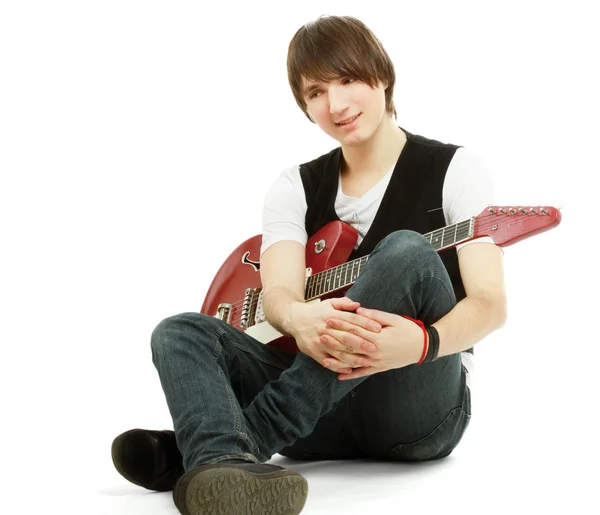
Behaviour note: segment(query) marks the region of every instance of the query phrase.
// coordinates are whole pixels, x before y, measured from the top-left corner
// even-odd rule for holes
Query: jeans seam
[[[221,367],[217,363],[218,372],[226,384],[226,388],[231,411],[235,414],[234,427],[238,444],[241,449],[245,445],[249,445],[259,451],[259,447],[249,435],[242,431],[241,408],[229,381]],[[217,343],[217,347],[219,350],[219,355],[222,348],[220,338],[226,334],[225,330],[220,330],[215,333]],[[215,359],[217,356],[215,353]]]

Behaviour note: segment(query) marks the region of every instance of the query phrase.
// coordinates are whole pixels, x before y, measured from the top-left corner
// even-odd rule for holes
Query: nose
[[[330,89],[328,93],[329,97],[330,109],[330,114],[336,114],[344,111],[348,106],[348,101],[347,94],[345,93],[343,88],[336,85],[331,85]]]

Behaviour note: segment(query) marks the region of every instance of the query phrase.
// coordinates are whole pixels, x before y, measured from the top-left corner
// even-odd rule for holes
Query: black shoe
[[[184,472],[181,454],[177,446],[174,432],[165,430],[154,430],[132,429],[120,435],[114,439],[111,450],[113,463],[118,472],[127,480],[137,485],[151,490],[162,491],[170,491]]]
[[[273,465],[236,462],[231,461],[199,466],[186,472],[176,483],[173,493],[174,501],[181,514],[186,515],[233,515],[238,514],[251,515],[297,515],[302,511],[308,494],[308,484],[304,477],[294,471]]]

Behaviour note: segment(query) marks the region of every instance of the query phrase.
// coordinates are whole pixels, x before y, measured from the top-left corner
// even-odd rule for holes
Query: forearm
[[[304,304],[304,299],[300,296],[289,289],[284,287],[275,286],[264,292],[263,297],[263,309],[267,320],[273,327],[286,336],[291,336],[292,324],[292,307],[297,304]]]
[[[464,351],[472,347],[478,342],[504,324],[506,317],[506,307],[505,300],[488,300],[475,297],[467,297],[461,301],[446,315],[432,325],[438,330],[440,343],[438,357],[449,355]]]

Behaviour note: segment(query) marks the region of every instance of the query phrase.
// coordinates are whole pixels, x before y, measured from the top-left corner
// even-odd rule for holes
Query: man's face
[[[304,99],[307,105],[308,113],[319,127],[327,134],[344,145],[358,145],[369,139],[378,128],[385,113],[385,88],[381,83],[375,88],[357,79],[341,78],[327,82],[318,82],[304,79]],[[355,120],[346,124],[341,124],[357,116]]]

